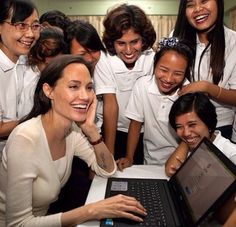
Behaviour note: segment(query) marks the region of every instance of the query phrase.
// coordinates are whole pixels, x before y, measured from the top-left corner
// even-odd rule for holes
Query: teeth
[[[31,45],[31,42],[19,41],[22,43],[29,46]]]
[[[79,104],[77,105],[73,105],[74,108],[85,109],[87,108],[87,105]]]
[[[199,15],[201,16],[197,16],[196,19],[196,20],[200,20],[206,18],[208,16],[206,15]]]

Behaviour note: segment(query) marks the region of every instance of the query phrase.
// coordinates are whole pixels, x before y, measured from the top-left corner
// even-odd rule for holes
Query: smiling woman
[[[96,108],[96,96],[93,90],[91,75],[91,67],[88,63],[78,56],[68,55],[63,55],[54,60],[43,70],[35,91],[34,104],[33,109],[23,122],[16,127],[9,137],[6,148],[3,152],[3,159],[0,165],[0,226],[18,225],[43,227],[48,226],[74,226],[88,220],[123,217],[138,221],[142,221],[139,215],[146,215],[144,207],[134,198],[120,195],[94,203],[90,204],[62,213],[58,213],[51,215],[47,214],[48,208],[51,203],[56,200],[61,189],[68,179],[71,172],[72,158],[77,156],[84,160],[91,169],[97,174],[104,177],[108,177],[115,173],[116,169],[116,164],[110,152],[103,142],[94,121]]]
[[[0,15],[0,82],[0,112],[2,115],[0,122],[0,158],[1,156],[1,152],[5,144],[5,140],[13,129],[18,123],[18,119],[24,116],[27,112],[19,112],[21,94],[23,89],[23,76],[25,60],[24,58],[20,58],[20,55],[27,55],[34,44],[39,37],[41,27],[39,23],[37,8],[30,1],[14,0],[1,0]]]

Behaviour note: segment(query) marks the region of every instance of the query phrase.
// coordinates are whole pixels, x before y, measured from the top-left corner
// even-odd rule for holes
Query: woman
[[[102,54],[106,53],[105,47],[104,46],[95,28],[89,23],[85,21],[80,20],[76,20],[72,22],[71,22],[67,29],[65,33],[65,39],[68,46],[68,53],[73,54],[77,54],[84,58],[85,60],[89,62],[95,67],[101,55]]]
[[[159,48],[154,58],[154,75],[147,76],[139,78],[135,84],[128,103],[125,114],[131,121],[129,126],[126,157],[117,160],[118,168],[121,170],[133,164],[133,157],[141,130],[142,125],[144,125],[144,135],[143,139],[144,147],[144,163],[147,164],[164,165],[164,164],[169,156],[177,146],[178,144],[175,133],[169,129],[169,125],[168,114],[173,103],[178,97],[178,92],[182,85],[188,83],[188,78],[190,77],[192,68],[192,60],[193,52],[185,41],[173,37],[171,38],[164,38],[159,44]]]
[[[197,92],[195,93],[189,93],[184,95],[180,97],[176,100],[171,108],[169,115],[169,120],[170,124],[176,132],[179,137],[182,141],[180,145],[167,161],[165,167],[165,169],[167,176],[172,176],[185,160],[190,152],[195,149],[201,140],[205,137],[211,140],[215,146],[219,148],[235,165],[236,163],[236,145],[232,143],[227,139],[222,136],[220,131],[215,130],[217,122],[217,117],[215,107],[210,100],[204,93]],[[236,211],[232,212],[235,207],[235,203],[234,199],[235,195],[233,195],[217,213],[217,217],[223,224],[227,219],[231,212],[233,214],[225,224],[225,226],[230,227],[235,220],[234,217]]]
[[[33,104],[33,98],[36,85],[40,76],[40,73],[52,59],[63,53],[65,49],[64,37],[62,32],[52,28],[45,28],[40,32],[40,36],[36,43],[31,49],[28,55],[28,60],[27,67],[24,73],[24,88],[21,95],[20,102],[21,104],[19,109],[19,113],[28,113],[31,111]]]
[[[100,60],[96,66],[94,76],[96,95],[102,95],[103,106],[99,106],[98,111],[99,126],[103,123],[102,128],[105,142],[109,149],[114,154],[115,160],[125,156],[126,144],[130,120],[125,116],[124,112],[134,84],[137,79],[142,76],[151,75],[153,71],[153,65],[154,51],[151,49],[156,39],[156,34],[152,24],[143,10],[137,6],[133,5],[122,4],[110,10],[107,14],[103,22],[105,28],[103,37],[103,41],[109,54],[106,56],[101,56]],[[143,164],[143,152],[142,135],[140,138],[134,157],[134,164]]]
[[[70,174],[73,156],[78,156],[82,159],[98,174],[105,177],[110,176],[116,171],[116,165],[111,154],[105,145],[94,123],[95,112],[96,108],[96,97],[93,90],[93,85],[91,77],[91,68],[84,60],[77,56],[65,55],[53,60],[42,72],[38,83],[35,92],[33,109],[21,124],[16,127],[9,137],[7,144],[3,152],[3,159],[0,168],[0,226],[9,225],[40,226],[73,226],[88,220],[119,217],[128,218],[138,221],[143,221],[138,215],[146,215],[145,210],[140,203],[133,198],[120,196],[87,205],[67,212],[51,215],[47,215],[49,204],[56,200],[61,188],[66,182]]]
[[[169,120],[170,124],[177,134],[182,141],[182,142],[175,152],[169,158],[166,163],[166,174],[169,176],[173,175],[180,166],[185,160],[190,152],[199,144],[203,137],[207,137],[209,139],[229,158],[236,164],[236,145],[232,143],[227,139],[222,136],[220,131],[216,130],[217,118],[216,112],[214,106],[206,95],[197,91],[196,93],[189,93],[179,97],[174,103],[170,111],[169,116]]]
[[[24,116],[27,112],[20,113],[19,108],[21,104],[20,99],[23,88],[23,76],[25,61],[23,56],[20,58],[21,55],[27,55],[34,44],[39,37],[41,26],[39,23],[37,8],[30,1],[14,0],[1,0],[0,15],[0,82],[1,80],[0,87],[0,158],[1,156],[1,152],[5,144],[6,140],[5,140],[10,133],[18,123],[18,119]]]
[[[204,1],[198,0],[181,0],[180,2],[178,15],[173,35],[174,36],[189,40],[196,51],[195,60],[195,70],[190,84],[182,88],[180,95],[190,92],[194,92],[199,91],[207,93],[212,100],[216,108],[217,118],[217,129],[221,131],[222,135],[231,140],[232,126],[234,118],[234,111],[232,107],[236,105],[236,60],[235,56],[236,48],[236,32],[231,30],[224,26],[223,20],[224,16],[224,0],[208,0]]]

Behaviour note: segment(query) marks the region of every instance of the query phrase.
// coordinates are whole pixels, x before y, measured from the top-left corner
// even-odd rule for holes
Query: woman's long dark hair
[[[64,69],[69,65],[73,63],[79,63],[85,65],[88,69],[91,76],[92,76],[93,70],[91,65],[84,60],[79,56],[75,55],[62,55],[53,59],[45,68],[41,73],[41,75],[36,87],[34,97],[34,103],[33,107],[31,111],[26,117],[21,120],[21,122],[23,122],[39,115],[47,113],[51,108],[51,101],[44,93],[43,88],[43,84],[47,83],[50,87],[55,87],[57,82],[63,75]]]
[[[217,85],[223,78],[223,74],[225,65],[225,42],[224,25],[223,21],[224,13],[224,0],[216,0],[217,7],[218,13],[217,18],[215,22],[214,28],[208,33],[208,39],[209,43],[204,50],[200,58],[200,61],[198,67],[198,79],[199,81],[201,76],[200,73],[200,67],[202,58],[206,51],[210,48],[211,52],[210,59],[210,69],[212,73],[212,82]],[[191,26],[188,21],[186,15],[186,10],[187,0],[180,0],[178,15],[174,30],[173,36],[189,40],[193,48],[196,50],[196,29]],[[191,80],[194,81],[194,74]]]

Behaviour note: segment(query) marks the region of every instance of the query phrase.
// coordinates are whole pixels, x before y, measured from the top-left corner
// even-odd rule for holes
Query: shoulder
[[[225,37],[226,45],[228,45],[232,46],[236,45],[236,31],[234,31],[226,27],[224,27],[225,33]]]
[[[24,138],[36,143],[37,140],[41,137],[42,137],[42,131],[41,116],[37,116],[39,117],[33,118],[20,124],[16,127],[15,128],[10,135],[9,138],[10,141],[15,139],[17,137],[24,137]]]

